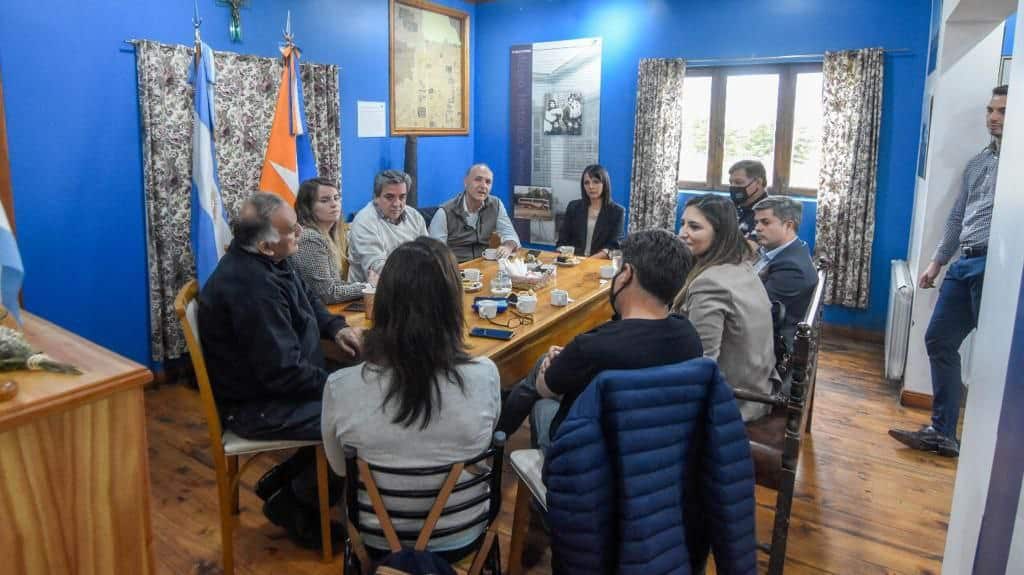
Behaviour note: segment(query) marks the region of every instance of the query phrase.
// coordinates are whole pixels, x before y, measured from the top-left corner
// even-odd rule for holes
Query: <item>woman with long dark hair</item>
[[[346,243],[344,233],[339,233],[341,210],[340,196],[337,186],[330,180],[318,177],[303,182],[300,186],[294,206],[298,223],[303,226],[296,253],[290,257],[292,263],[303,279],[319,296],[324,304],[331,304],[360,298],[366,284],[345,281],[342,271],[346,266]]]
[[[770,303],[765,289],[750,263],[751,251],[738,226],[736,210],[729,198],[708,194],[691,198],[686,204],[679,236],[687,245],[695,258],[695,263],[673,305],[673,311],[686,315],[696,328],[702,342],[705,356],[716,360],[727,382],[733,387],[769,393],[774,370],[773,334]],[[755,420],[768,412],[766,405],[738,401],[744,421]]]
[[[575,253],[582,255],[608,258],[610,250],[620,249],[624,228],[624,208],[611,199],[611,181],[607,170],[602,165],[594,164],[586,167],[581,176],[581,199],[571,201],[568,205],[559,231],[558,246],[575,246]]]
[[[322,429],[326,453],[333,469],[340,474],[344,469],[343,445],[355,446],[360,457],[372,464],[394,467],[426,467],[452,464],[476,456],[489,446],[500,408],[500,381],[497,367],[487,358],[472,358],[466,351],[464,336],[463,293],[454,257],[446,245],[427,236],[400,245],[388,256],[376,288],[373,326],[363,334],[363,363],[337,371],[329,377],[323,400]],[[410,478],[378,474],[377,482],[381,488],[410,489],[437,489],[445,476]],[[482,523],[478,532],[433,539],[430,548],[439,551],[458,548],[471,542],[484,528]],[[443,518],[437,527],[461,523],[487,510],[487,501]],[[433,503],[430,499],[388,499],[393,510],[427,511]],[[484,492],[485,484],[453,494],[447,505],[457,505]],[[395,529],[419,530],[422,521],[392,517]],[[386,541],[366,534],[366,545],[387,550]],[[377,520],[368,513],[363,522],[373,526]]]

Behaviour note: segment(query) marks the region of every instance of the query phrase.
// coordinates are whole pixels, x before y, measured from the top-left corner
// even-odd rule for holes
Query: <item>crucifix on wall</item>
[[[241,42],[242,35],[240,17],[240,9],[248,5],[249,0],[217,0],[217,4],[229,6],[231,11],[231,21],[229,27],[229,34],[232,42]]]

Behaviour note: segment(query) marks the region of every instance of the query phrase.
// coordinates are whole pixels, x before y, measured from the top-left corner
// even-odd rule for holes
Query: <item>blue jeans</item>
[[[505,432],[509,437],[519,428],[525,418],[529,415],[531,428],[531,443],[534,448],[538,448],[546,452],[551,442],[550,431],[552,422],[559,409],[560,403],[557,399],[542,398],[536,388],[536,379],[545,355],[541,355],[528,375],[514,386],[503,403],[500,417],[495,429]]]
[[[959,349],[964,340],[977,325],[986,260],[985,256],[957,260],[949,269],[940,289],[939,297],[925,335],[925,341],[930,363],[933,389],[933,405],[932,426],[942,434],[955,439],[960,410],[962,381]]]

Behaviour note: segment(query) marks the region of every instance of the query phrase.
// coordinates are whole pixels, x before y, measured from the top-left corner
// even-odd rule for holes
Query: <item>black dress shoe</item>
[[[319,512],[313,512],[302,506],[298,499],[292,493],[288,486],[274,493],[263,505],[263,512],[270,522],[285,529],[289,539],[299,546],[306,549],[321,549],[322,545]],[[331,521],[331,537],[333,542],[339,542],[344,536],[344,526],[340,523]]]
[[[254,487],[254,491],[262,500],[266,501],[276,492],[282,488],[309,465],[312,465],[315,452],[305,448],[301,448],[287,460],[273,467],[258,480]]]
[[[945,457],[958,457],[960,444],[956,439],[943,435],[930,425],[926,425],[917,431],[894,429],[889,430],[889,435],[901,443],[913,449],[928,452],[933,452]]]

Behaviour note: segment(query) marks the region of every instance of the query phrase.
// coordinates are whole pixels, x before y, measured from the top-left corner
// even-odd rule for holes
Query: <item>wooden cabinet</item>
[[[4,549],[0,571],[9,574],[149,574],[154,573],[149,511],[149,477],[143,387],[153,376],[146,368],[26,312],[24,331],[29,342],[52,357],[79,366],[84,375],[68,375],[25,371],[0,373],[0,380],[16,380],[20,390],[15,398],[0,404],[0,549]]]

